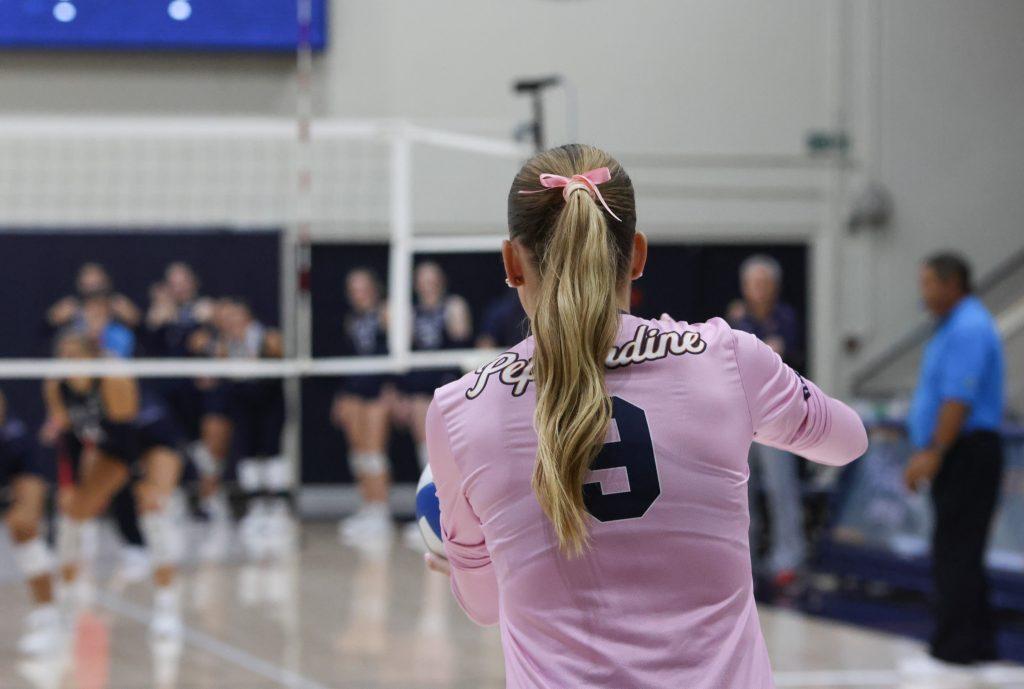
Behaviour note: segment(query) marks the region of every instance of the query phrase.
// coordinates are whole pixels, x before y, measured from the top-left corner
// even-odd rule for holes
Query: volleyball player
[[[637,232],[633,187],[627,173],[605,152],[585,145],[569,145],[537,154],[516,174],[508,198],[509,239],[502,248],[508,283],[518,290],[534,334],[489,364],[436,392],[426,420],[429,454],[438,493],[448,562],[428,556],[429,567],[450,570],[455,597],[475,622],[501,625],[508,687],[767,689],[774,684],[754,602],[748,537],[747,452],[752,440],[788,450],[823,464],[844,464],[863,454],[868,442],[858,415],[789,369],[769,346],[715,318],[703,325],[630,316],[630,282],[642,275],[647,253],[646,237]]]
[[[388,496],[390,484],[390,467],[386,452],[392,403],[390,377],[378,374],[347,376],[332,404],[332,421],[344,431],[348,445],[349,467],[358,485],[362,502],[357,512],[339,523],[339,536],[343,542],[355,545],[382,543],[393,534],[393,525],[388,506]],[[343,322],[347,353],[357,356],[385,355],[387,351],[387,306],[383,299],[379,281],[372,270],[358,267],[348,274],[346,280],[346,297],[351,311]]]
[[[277,546],[286,546],[289,503],[292,482],[289,462],[282,453],[281,438],[285,419],[283,385],[280,379],[255,379],[235,379],[228,383],[229,407],[233,430],[234,456],[238,457],[237,478],[246,499],[246,514],[241,523],[243,542],[253,555],[269,554]],[[248,304],[239,299],[229,299],[225,301],[218,345],[218,354],[233,359],[279,358],[283,356],[283,343],[279,331],[267,327],[255,319]]]
[[[63,473],[71,480],[61,488],[57,552],[65,579],[74,580],[80,563],[83,525],[105,511],[116,493],[128,483],[135,468],[141,469],[142,476],[134,486],[135,499],[145,540],[150,553],[156,590],[151,631],[158,637],[178,636],[181,630],[178,592],[175,581],[181,534],[171,511],[171,499],[181,471],[181,459],[176,449],[179,439],[167,413],[156,403],[142,400],[136,382],[129,378],[76,376],[44,382],[44,394],[48,415],[44,436],[63,441],[70,464]],[[58,357],[70,359],[88,359],[99,357],[98,343],[82,334],[71,331],[61,334],[57,344]]]
[[[8,413],[6,398],[0,390],[0,489],[5,495],[6,509],[3,517],[13,545],[14,559],[29,588],[33,608],[26,620],[26,629],[18,644],[19,651],[28,654],[45,653],[55,648],[60,638],[60,616],[54,601],[52,577],[52,556],[40,529],[44,516],[46,496],[54,478],[54,463],[51,454],[38,446],[25,424]]]
[[[412,322],[412,350],[417,351],[434,351],[471,346],[472,322],[469,307],[463,297],[448,293],[446,276],[441,266],[431,260],[417,264],[414,274],[414,300]],[[457,368],[432,368],[411,371],[399,379],[399,389],[403,396],[404,417],[407,421],[415,446],[417,459],[421,470],[428,464],[425,439],[425,423],[426,413],[435,389],[461,377],[461,370]],[[404,540],[411,546],[419,550],[423,543],[418,524],[414,522],[408,525],[404,533]]]
[[[223,511],[218,500],[219,481],[230,451],[232,431],[228,414],[226,389],[220,381],[208,378],[194,379],[173,378],[153,381],[153,387],[167,403],[180,427],[185,431],[191,442],[187,453],[201,476],[201,491],[206,511]],[[213,322],[218,309],[213,299],[199,295],[200,282],[192,268],[184,262],[173,262],[166,267],[163,280],[150,288],[150,303],[145,322],[146,341],[151,356],[172,357],[214,356],[215,332]]]
[[[415,300],[413,309],[412,334],[412,350],[417,351],[433,351],[471,346],[472,322],[470,311],[465,299],[460,296],[448,293],[446,276],[441,267],[433,261],[426,261],[417,266],[414,275]],[[410,425],[421,469],[427,465],[427,457],[424,433],[426,413],[435,389],[455,380],[462,376],[459,368],[416,369],[402,377],[399,384],[400,390],[406,394],[410,405]]]

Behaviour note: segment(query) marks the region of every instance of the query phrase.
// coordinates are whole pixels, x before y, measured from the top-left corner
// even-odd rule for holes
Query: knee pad
[[[153,565],[157,568],[177,564],[180,552],[180,528],[173,516],[169,501],[162,509],[144,512],[139,518],[140,524]]]
[[[15,544],[14,549],[14,558],[21,572],[26,580],[30,580],[45,574],[49,574],[53,565],[51,554],[42,538],[37,537],[27,542]]]
[[[237,476],[239,485],[244,492],[249,493],[255,493],[261,490],[263,486],[263,470],[260,461],[252,458],[247,458],[239,461],[237,467]]]
[[[388,460],[385,454],[381,452],[354,452],[349,455],[350,459],[350,467],[352,471],[356,476],[385,474],[388,470]]]
[[[215,458],[203,441],[196,441],[189,446],[188,453],[201,477],[218,477],[222,472],[222,463]]]
[[[282,456],[276,456],[268,459],[264,462],[263,471],[263,485],[270,493],[285,493],[289,491],[293,484],[291,467],[287,458]]]

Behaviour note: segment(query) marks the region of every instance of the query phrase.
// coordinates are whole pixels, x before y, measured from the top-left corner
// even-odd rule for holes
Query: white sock
[[[178,586],[174,583],[164,586],[157,586],[154,593],[154,608],[162,611],[173,610],[177,610],[180,604],[180,591]]]

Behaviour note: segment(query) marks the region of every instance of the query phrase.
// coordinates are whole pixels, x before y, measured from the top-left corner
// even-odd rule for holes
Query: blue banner
[[[299,41],[296,0],[0,0],[0,46],[15,47],[125,49],[294,51]],[[322,49],[326,42],[325,13],[326,0],[312,0],[312,20],[307,40],[316,49]]]

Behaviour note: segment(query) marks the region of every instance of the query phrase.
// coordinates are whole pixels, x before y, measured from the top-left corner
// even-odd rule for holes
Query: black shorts
[[[233,424],[233,455],[238,458],[271,457],[281,454],[281,437],[285,421],[285,407],[282,381],[278,380],[233,381],[230,385],[230,393],[229,416]]]
[[[159,407],[154,408],[144,408],[137,416],[134,442],[136,457],[141,457],[150,450],[156,447],[165,447],[172,450],[181,451],[187,443],[187,437],[166,409]]]
[[[401,377],[398,387],[403,392],[410,395],[421,395],[432,396],[436,389],[459,379],[463,375],[459,369],[426,369],[412,371]]]
[[[144,406],[132,424],[116,424],[105,428],[105,437],[96,444],[97,449],[109,458],[130,467],[148,452],[157,447],[164,447],[174,451],[182,451],[187,443],[187,438],[168,411],[161,406]],[[81,457],[85,447],[77,437],[69,433],[64,437],[62,449],[76,477]]]
[[[203,416],[213,415],[225,417],[229,415],[229,398],[227,384],[218,381],[208,384],[204,382],[202,386],[193,379],[181,378],[154,381],[150,388],[160,400],[171,416],[173,422],[187,438],[194,439],[199,438]]]
[[[32,476],[40,478],[49,483],[55,482],[56,476],[56,452],[54,448],[32,446],[28,451],[9,456],[3,454],[0,463],[0,491],[8,488],[18,478],[24,476]]]
[[[383,388],[389,383],[393,382],[393,376],[373,374],[375,375],[355,375],[344,378],[338,392],[339,395],[349,395],[361,398],[366,401],[372,401],[380,398]]]

